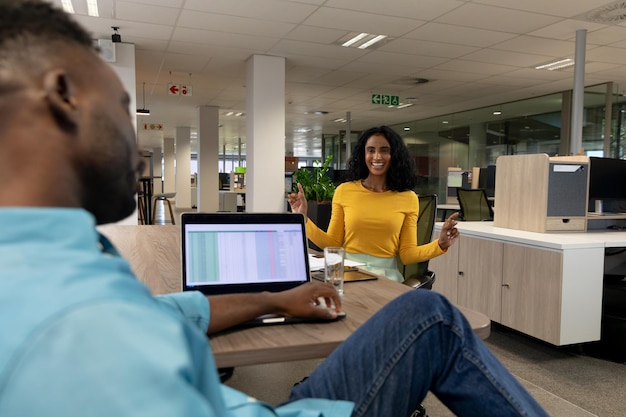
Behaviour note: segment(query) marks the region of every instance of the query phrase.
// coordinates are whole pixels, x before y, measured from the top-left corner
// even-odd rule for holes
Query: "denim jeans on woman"
[[[405,294],[390,303],[361,327],[326,359],[307,379],[293,388],[290,400],[312,397],[349,400],[355,403],[353,417],[407,417],[422,401],[429,390],[458,416],[544,416],[548,415],[477,337],[463,315],[442,296],[432,291],[418,289]]]

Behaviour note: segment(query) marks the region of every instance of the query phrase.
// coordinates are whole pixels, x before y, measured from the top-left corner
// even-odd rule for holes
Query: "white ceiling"
[[[161,137],[173,137],[176,126],[197,127],[197,105],[220,106],[220,136],[230,147],[246,135],[245,118],[224,116],[227,111],[246,112],[245,68],[247,59],[255,53],[286,57],[286,149],[298,156],[319,154],[321,133],[336,133],[347,125],[332,121],[351,113],[353,130],[362,130],[374,125],[393,124],[567,90],[573,88],[573,68],[557,71],[538,71],[534,66],[563,58],[574,58],[576,30],[587,29],[585,85],[614,81],[626,91],[626,23],[597,23],[590,16],[597,9],[612,3],[602,0],[208,0],[99,0],[110,3],[112,18],[77,16],[78,20],[92,31],[97,38],[110,38],[113,26],[118,26],[123,41],[136,44],[137,105],[142,106],[142,86],[145,81],[145,107],[151,110],[151,116],[140,116],[139,122],[162,123],[165,130],[155,133],[139,132],[140,146],[160,146]],[[363,50],[338,46],[333,43],[350,32],[365,32],[389,35],[391,39],[378,48]],[[415,97],[414,106],[402,110],[371,104],[371,93],[399,95],[401,103]],[[170,96],[167,92],[168,83],[193,85],[193,97]],[[620,2],[598,14],[610,20],[625,15],[626,5]],[[414,78],[427,78],[428,83],[415,86]],[[304,114],[313,111],[326,111],[325,115]],[[305,133],[297,133],[297,129],[312,129]]]

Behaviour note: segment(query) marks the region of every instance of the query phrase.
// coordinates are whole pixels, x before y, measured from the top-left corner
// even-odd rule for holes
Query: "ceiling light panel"
[[[88,15],[94,17],[99,17],[98,4],[98,0],[87,0],[87,5]]]
[[[61,7],[67,13],[81,15],[86,15],[94,17],[115,18],[114,7],[114,0],[52,0],[53,4]]]
[[[75,11],[71,0],[62,0],[61,3],[62,8],[66,13],[73,14],[75,13]]]
[[[535,69],[540,70],[546,70],[551,71],[560,69],[575,65],[575,63],[574,59],[569,58],[565,58],[567,59],[564,59],[548,63],[541,65],[535,67]]]
[[[344,47],[352,47],[360,49],[364,49],[372,47],[378,47],[382,45],[387,42],[390,38],[386,35],[379,35],[375,34],[351,32],[336,41],[335,43]]]

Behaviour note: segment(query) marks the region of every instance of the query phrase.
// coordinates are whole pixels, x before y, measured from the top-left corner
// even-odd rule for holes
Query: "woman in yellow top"
[[[414,191],[417,181],[414,163],[401,137],[388,126],[367,129],[360,137],[349,161],[346,181],[338,186],[333,197],[331,218],[327,233],[317,227],[311,220],[307,219],[307,237],[321,248],[328,246],[344,246],[346,253],[346,258],[366,263],[366,269],[401,283],[405,279],[398,269],[397,258],[405,265],[422,262],[445,253],[459,235],[455,219],[459,213],[452,214],[444,223],[438,240],[421,246],[417,245],[418,198]],[[299,192],[290,194],[289,201],[292,211],[307,215],[307,204],[302,187],[298,184]]]

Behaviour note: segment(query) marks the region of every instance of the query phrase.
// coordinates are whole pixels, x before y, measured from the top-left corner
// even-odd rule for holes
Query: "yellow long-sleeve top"
[[[419,201],[414,191],[388,191],[381,193],[372,192],[363,187],[360,180],[338,185],[333,198],[331,219],[327,233],[317,227],[311,220],[307,220],[307,235],[318,247],[335,246],[344,246],[347,253],[360,253],[385,258],[398,256],[404,265],[426,261],[444,253],[437,241],[417,247],[417,221]]]

